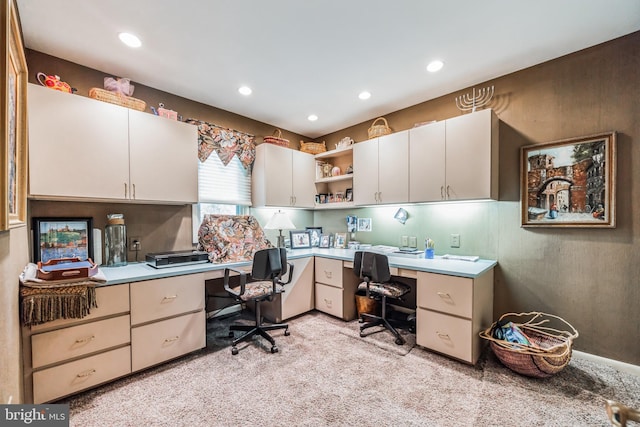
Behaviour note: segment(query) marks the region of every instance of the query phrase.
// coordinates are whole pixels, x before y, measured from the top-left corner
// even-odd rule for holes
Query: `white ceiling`
[[[627,34],[640,30],[640,0],[547,0],[525,1],[503,0],[226,0],[17,0],[26,47],[166,91],[313,138],[495,78]],[[144,46],[134,50],[123,45],[116,35],[124,30],[139,35]],[[424,67],[435,58],[445,61],[445,67],[436,74],[428,73]],[[250,86],[254,93],[246,98],[236,91],[242,85]],[[362,102],[357,95],[367,89],[373,96]],[[306,119],[312,112],[320,117],[315,123]]]

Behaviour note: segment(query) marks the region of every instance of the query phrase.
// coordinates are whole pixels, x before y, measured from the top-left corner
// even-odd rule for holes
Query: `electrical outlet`
[[[401,246],[403,247],[407,247],[408,245],[408,236],[401,236]]]
[[[409,244],[408,246],[412,248],[417,248],[417,237],[415,236],[409,236]]]
[[[451,234],[450,237],[450,246],[453,248],[459,248],[460,246],[460,234]]]
[[[141,243],[141,238],[139,237],[130,237],[129,240],[129,244],[128,246],[130,251],[140,251],[142,250]]]

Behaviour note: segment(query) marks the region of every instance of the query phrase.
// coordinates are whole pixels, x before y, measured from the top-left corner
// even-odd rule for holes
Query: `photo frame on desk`
[[[322,227],[306,227],[306,231],[308,231],[310,235],[310,246],[313,247],[319,247],[320,242],[320,238],[322,234]]]
[[[327,234],[323,234],[320,236],[320,240],[319,247],[322,248],[330,248],[331,246],[331,236]]]
[[[79,258],[82,260],[93,259],[93,230],[92,223],[93,219],[84,217],[76,218],[71,217],[67,218],[55,217],[33,217],[32,221],[33,243],[33,262],[36,263],[40,261],[44,263],[52,259],[75,258]]]
[[[0,218],[0,231],[26,225],[27,173],[27,124],[26,120],[27,74],[27,67],[17,14],[15,0],[1,0],[3,11],[9,12],[2,14],[2,22],[0,26],[7,37],[3,37],[3,47],[6,59],[0,66],[0,101],[5,107],[3,119],[7,125],[3,127],[3,133],[0,139],[0,161],[6,173],[0,174],[0,202],[2,206]]]
[[[347,233],[340,232],[342,233],[335,233],[334,248],[346,248],[347,244],[346,242],[347,238]]]
[[[294,230],[290,231],[290,235],[291,249],[311,248],[311,239],[309,231],[305,230]]]

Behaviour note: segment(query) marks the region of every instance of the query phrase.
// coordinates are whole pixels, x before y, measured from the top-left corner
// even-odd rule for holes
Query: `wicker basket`
[[[95,99],[125,107],[140,111],[144,111],[146,108],[146,102],[135,98],[118,94],[104,89],[98,88],[91,88],[89,91],[89,97]]]
[[[381,117],[375,119],[371,126],[368,130],[368,139],[370,139],[381,136],[389,134],[392,132],[385,118]],[[385,124],[376,124],[378,121],[381,121]]]
[[[272,135],[273,136],[267,136],[263,137],[263,142],[274,144],[283,147],[289,148],[289,140],[286,139],[281,137],[282,133],[280,129],[275,129]]]
[[[322,153],[327,151],[325,140],[321,143],[300,141],[300,151],[311,154],[315,155],[316,154]]]
[[[531,312],[527,313],[506,313],[500,319],[510,318],[529,339],[531,345],[519,344],[497,339],[492,336],[492,331],[498,321],[485,330],[480,332],[480,337],[490,341],[491,348],[499,360],[510,369],[522,375],[539,378],[549,377],[559,372],[567,366],[571,358],[573,340],[579,336],[577,330],[563,319],[557,316],[538,312]],[[562,323],[564,330],[554,329],[543,325],[554,320]],[[527,320],[520,323],[513,318],[523,318]]]

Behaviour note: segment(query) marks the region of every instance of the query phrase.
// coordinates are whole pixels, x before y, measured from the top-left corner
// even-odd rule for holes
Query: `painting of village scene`
[[[85,260],[92,257],[92,218],[74,218],[70,219],[52,218],[33,218],[34,244],[34,262],[41,261],[43,264],[52,259],[78,258]]]
[[[522,226],[601,227],[615,227],[615,165],[616,161],[615,132],[593,136],[523,147],[521,151],[522,171]]]

